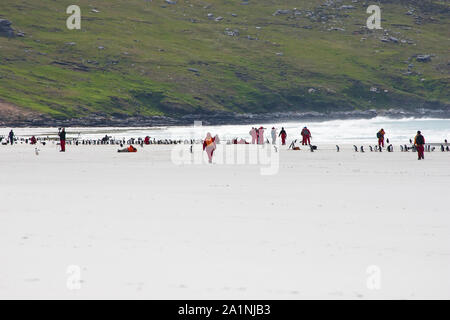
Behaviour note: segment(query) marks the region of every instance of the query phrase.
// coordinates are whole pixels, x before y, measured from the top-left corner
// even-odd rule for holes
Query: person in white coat
[[[275,127],[273,127],[271,131],[272,140],[272,144],[275,145],[276,143],[277,135],[277,131]]]
[[[249,133],[251,135],[252,139],[252,144],[255,144],[257,141],[257,133],[255,128],[253,126],[251,130]]]

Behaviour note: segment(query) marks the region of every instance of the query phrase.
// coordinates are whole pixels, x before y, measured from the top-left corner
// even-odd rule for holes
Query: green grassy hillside
[[[184,115],[190,113],[226,111],[251,113],[287,111],[303,111],[364,110],[374,108],[440,108],[449,106],[449,57],[450,3],[444,0],[398,1],[307,0],[303,1],[241,0],[179,0],[174,5],[162,0],[0,0],[0,19],[10,19],[16,32],[24,32],[24,37],[0,37],[0,99],[20,107],[59,118],[81,117],[92,114],[122,116]],[[367,6],[377,3],[382,9],[382,30],[371,31],[366,29]],[[72,4],[80,5],[82,13],[81,30],[67,30],[66,25],[66,7]],[[431,62],[418,62],[414,56],[420,54],[432,54]],[[289,13],[274,14],[277,10],[289,10]],[[345,9],[344,5],[352,5],[354,9]]]

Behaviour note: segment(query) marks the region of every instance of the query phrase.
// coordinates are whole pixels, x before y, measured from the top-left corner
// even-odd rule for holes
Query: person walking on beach
[[[283,126],[282,128],[279,135],[280,136],[282,141],[282,145],[285,145],[286,143],[287,134]]]
[[[301,133],[302,137],[302,145],[310,145],[311,143],[311,133],[309,129],[306,128],[308,127],[304,127]]]
[[[258,130],[258,144],[264,144],[264,128],[261,126]]]
[[[383,147],[385,146],[384,142],[385,132],[383,128],[377,133],[378,143],[379,147]]]
[[[424,151],[425,139],[423,135],[422,136],[421,131],[418,131],[416,137],[415,135],[414,144],[415,145],[418,153],[418,160],[420,160],[424,159]]]
[[[61,149],[60,152],[65,152],[66,138],[66,133],[65,128],[62,128],[62,130],[60,130],[58,134],[60,138],[60,145]]]
[[[249,133],[251,135],[252,139],[252,144],[255,144],[257,140],[257,133],[255,128],[253,126],[251,130]]]
[[[203,150],[207,152],[208,158],[209,163],[212,163],[212,160],[213,154],[216,148],[215,137],[214,139],[208,131],[206,138],[203,143]]]
[[[14,135],[15,137],[13,130],[12,130],[9,132],[9,136],[8,134],[10,144],[13,145],[14,143]]]
[[[277,136],[277,132],[275,127],[273,127],[271,131],[272,140],[272,144],[275,145],[276,143]]]

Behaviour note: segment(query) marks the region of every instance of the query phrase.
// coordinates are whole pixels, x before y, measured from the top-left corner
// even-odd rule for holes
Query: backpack
[[[416,138],[416,144],[421,145],[425,144],[424,143],[424,137],[422,135],[418,135]]]
[[[381,132],[378,132],[377,135],[378,140],[379,139],[382,138]]]

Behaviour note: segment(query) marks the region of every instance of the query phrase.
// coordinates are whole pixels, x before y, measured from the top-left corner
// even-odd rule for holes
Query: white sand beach
[[[269,174],[262,174],[262,164],[240,164],[176,164],[173,160],[173,145],[147,145],[134,154],[117,154],[117,146],[67,146],[67,153],[59,153],[55,145],[39,146],[40,154],[36,155],[33,146],[22,144],[12,146],[0,146],[0,254],[0,298],[47,298],[70,299],[100,298],[173,299],[298,299],[313,298],[336,299],[395,299],[450,299],[450,152],[425,153],[425,161],[417,161],[415,152],[355,153],[351,145],[342,146],[338,154],[334,145],[319,145],[319,151],[312,153],[308,150],[290,151],[283,147],[271,155],[279,160],[277,169]],[[189,145],[179,145],[183,152],[188,152]],[[238,146],[238,153],[249,146]],[[200,153],[197,145],[193,153]]]

